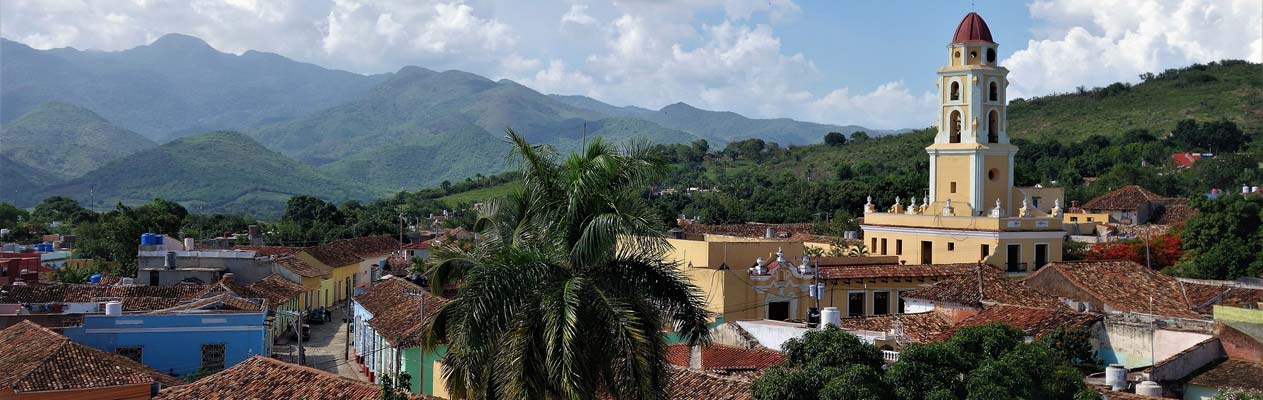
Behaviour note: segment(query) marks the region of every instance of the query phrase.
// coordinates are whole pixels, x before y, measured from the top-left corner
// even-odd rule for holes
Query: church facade
[[[986,263],[999,267],[1014,275],[1028,274],[1049,262],[1060,261],[1065,234],[1062,224],[1061,188],[1014,187],[1014,157],[1019,149],[1010,143],[1007,133],[1007,69],[997,64],[997,47],[985,22],[977,13],[970,13],[961,22],[947,48],[947,64],[938,70],[936,83],[941,94],[936,137],[926,149],[929,159],[929,187],[919,200],[915,194],[907,199],[896,197],[893,204],[879,206],[870,199],[864,210],[863,230],[865,243],[871,255],[894,255],[905,264]]]

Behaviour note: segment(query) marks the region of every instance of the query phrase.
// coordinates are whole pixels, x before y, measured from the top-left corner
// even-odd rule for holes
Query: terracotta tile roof
[[[341,377],[331,373],[308,367],[288,363],[256,355],[232,367],[199,380],[193,383],[163,391],[154,399],[167,400],[228,400],[243,399],[314,400],[375,400],[381,398],[380,387],[374,384]],[[434,399],[427,396],[411,395],[412,399]]]
[[[422,240],[424,241],[414,242],[403,244],[403,249],[417,249],[421,250],[430,249],[434,246],[434,242],[431,240]]]
[[[409,348],[419,345],[419,330],[425,318],[437,311],[447,300],[430,294],[427,290],[402,278],[391,277],[374,283],[370,289],[353,299],[374,316],[366,322],[392,345],[399,348]]]
[[[205,292],[207,286],[201,285],[137,286],[133,285],[123,286],[113,286],[82,284],[66,284],[57,283],[49,284],[18,286],[6,286],[0,289],[0,304],[61,303],[79,303],[104,301],[108,299],[121,299],[125,311],[155,310],[170,307],[185,301],[193,299]]]
[[[168,308],[153,311],[149,314],[180,314],[189,312],[208,313],[239,313],[262,312],[268,307],[265,299],[245,299],[230,293],[220,293],[213,296]]]
[[[1087,210],[1134,210],[1145,203],[1152,201],[1162,200],[1163,197],[1152,192],[1137,185],[1128,185],[1092,199],[1080,207]]]
[[[285,256],[273,260],[280,266],[302,277],[322,277],[330,274],[332,270],[322,265],[314,264],[309,263],[298,257],[292,256]]]
[[[1208,387],[1231,389],[1253,392],[1263,392],[1263,363],[1234,359],[1229,358],[1190,379],[1189,384]]]
[[[237,292],[238,295],[249,298],[260,298],[267,299],[269,304],[276,305],[284,304],[293,299],[307,290],[305,287],[298,283],[289,280],[277,274],[273,274],[264,279],[252,283],[240,288]]]
[[[810,223],[782,224],[765,224],[752,223],[746,224],[709,225],[701,224],[689,224],[681,227],[686,234],[695,235],[709,234],[744,237],[765,238],[768,227],[774,230],[774,239],[788,240],[796,233],[809,233],[814,225]]]
[[[778,351],[764,348],[747,348],[717,344],[712,344],[701,347],[702,369],[713,372],[720,371],[724,372],[745,371],[759,371],[784,362],[786,358],[784,354]],[[687,369],[690,365],[691,349],[688,344],[673,344],[668,346],[667,355],[667,360],[670,364]]]
[[[861,330],[892,333],[896,321],[901,321],[904,336],[913,342],[920,343],[925,343],[937,340],[941,333],[951,327],[949,321],[937,312],[924,312],[920,313],[913,313],[847,318],[841,319],[840,326],[845,329],[856,330]]]
[[[373,236],[333,241],[322,245],[307,248],[303,250],[322,263],[335,268],[360,262],[365,258],[385,255],[399,249],[400,245],[397,240],[384,236]]]
[[[888,265],[820,266],[819,275],[820,279],[853,279],[876,278],[911,278],[944,277],[957,275],[974,271],[975,264],[968,263],[960,264],[929,264],[907,265]]]
[[[982,307],[984,303],[995,303],[1050,308],[1066,308],[1057,298],[1038,291],[1020,282],[1009,279],[1003,271],[990,265],[982,264],[972,273],[965,273],[949,277],[932,284],[924,285],[912,291],[904,293],[902,297],[976,307]]]
[[[291,255],[303,249],[299,247],[279,246],[264,246],[242,245],[238,245],[233,247],[234,250],[246,250],[255,251],[256,255],[262,257],[275,257]]]
[[[1121,312],[1150,313],[1151,307],[1153,314],[1184,318],[1200,318],[1186,299],[1179,281],[1174,278],[1150,269],[1128,260],[1052,262],[1026,279],[1027,283],[1033,281],[1038,274],[1059,274],[1076,287],[1098,299],[1110,307]],[[1152,306],[1149,300],[1151,295],[1153,299]]]
[[[1263,302],[1263,287],[1247,285],[1232,281],[1208,280],[1179,279],[1192,307],[1197,311],[1203,314],[1211,314],[1214,305],[1220,305],[1238,307],[1249,307]]]
[[[676,367],[670,367],[670,381],[667,388],[667,398],[675,400],[745,400],[752,399],[749,380],[720,377],[714,375]]]
[[[169,386],[181,385],[180,381],[120,355],[113,354],[75,343],[63,336],[29,321],[22,321],[0,332],[0,387],[22,393],[111,387],[115,386],[151,384],[156,381]]]
[[[979,326],[997,322],[1006,324],[1023,331],[1025,336],[1033,337],[1037,339],[1063,326],[1079,326],[1088,327],[1103,317],[1097,314],[1074,312],[1064,308],[1054,309],[1008,305],[994,305],[987,307],[977,314],[969,317],[942,333],[941,339],[945,340],[963,327]]]
[[[1157,397],[1141,395],[1129,392],[1113,391],[1109,386],[1102,386],[1092,385],[1094,389],[1098,390],[1101,394],[1103,399],[1108,400],[1142,400],[1165,399],[1164,397]]]

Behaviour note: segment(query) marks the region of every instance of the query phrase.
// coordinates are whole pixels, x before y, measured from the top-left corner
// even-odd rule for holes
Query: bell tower
[[[980,215],[995,208],[998,199],[1003,216],[1008,216],[1017,210],[1013,202],[1013,157],[1018,148],[1010,145],[1006,130],[1006,107],[1007,69],[997,65],[997,47],[985,22],[978,14],[971,12],[959,23],[951,43],[947,47],[948,63],[938,70],[936,86],[940,89],[940,111],[934,143],[927,148],[930,160],[930,178],[929,197],[932,211],[939,212],[950,198],[954,215]]]

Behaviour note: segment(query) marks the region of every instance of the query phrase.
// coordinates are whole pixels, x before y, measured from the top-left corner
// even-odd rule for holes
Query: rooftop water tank
[[[89,282],[92,284],[99,284],[102,277],[102,275],[98,273],[99,274],[94,274],[90,276]]]
[[[1105,371],[1105,381],[1106,385],[1110,386],[1113,391],[1120,391],[1126,389],[1127,385],[1127,378],[1126,378],[1128,370],[1121,364],[1110,364]]]
[[[105,316],[122,316],[122,306],[121,302],[116,302],[112,301],[106,303],[105,312],[106,310]]]
[[[1163,388],[1157,383],[1153,381],[1143,381],[1137,385],[1135,391],[1137,395],[1157,397],[1162,397],[1163,393]]]
[[[819,327],[823,330],[827,325],[832,325],[836,327],[840,327],[841,314],[839,308],[835,307],[825,307],[821,314],[821,319]]]
[[[141,245],[144,246],[148,246],[153,244],[153,234],[151,233],[142,233],[141,238]]]
[[[152,244],[158,245],[162,245],[164,236],[160,234],[154,234],[153,237],[154,243]]]

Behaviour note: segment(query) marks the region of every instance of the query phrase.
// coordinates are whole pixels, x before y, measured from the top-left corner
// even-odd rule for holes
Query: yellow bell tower
[[[934,143],[926,148],[930,161],[929,209],[938,212],[950,201],[957,215],[984,215],[998,209],[1004,217],[1017,210],[1013,202],[1013,159],[1018,149],[1010,144],[1005,130],[1007,70],[997,65],[996,45],[984,20],[977,13],[969,13],[959,24],[951,44],[947,46],[948,64],[938,70],[937,85],[940,90],[941,105],[937,133]]]

